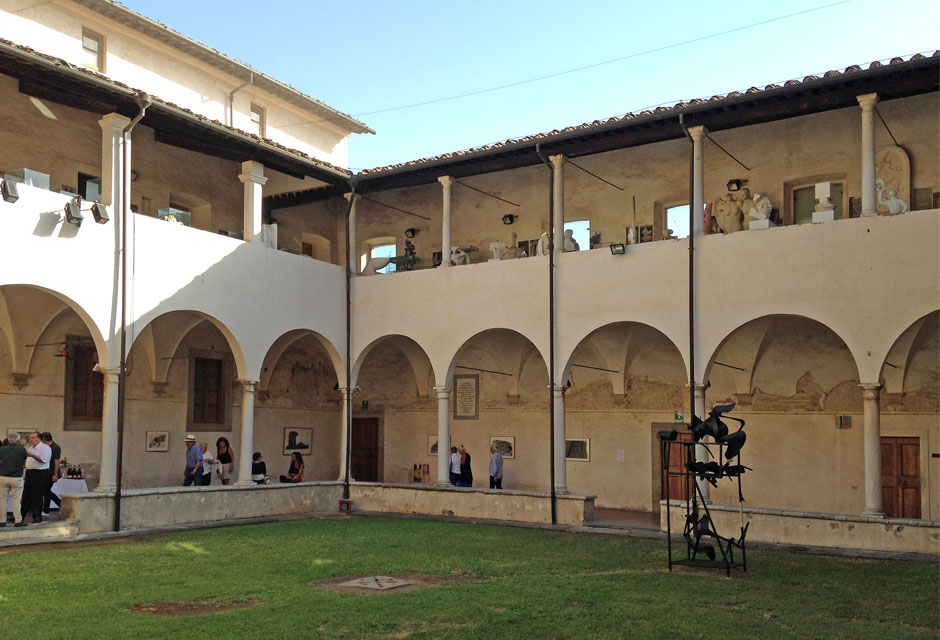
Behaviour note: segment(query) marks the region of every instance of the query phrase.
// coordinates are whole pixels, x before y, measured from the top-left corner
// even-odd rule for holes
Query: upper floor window
[[[579,220],[564,223],[564,231],[572,231],[571,238],[577,246],[579,250],[586,250],[590,249],[590,224],[588,220]],[[568,251],[575,250],[574,248],[563,244],[563,248]],[[562,242],[567,238],[568,234],[566,232],[565,237]]]
[[[690,206],[687,204],[683,204],[666,208],[665,213],[665,228],[672,231],[671,237],[680,238],[684,238],[688,236],[689,232],[689,222]]]
[[[261,137],[266,136],[266,129],[265,112],[264,108],[254,104],[250,104],[251,133],[254,133]]]
[[[793,199],[792,203],[793,219],[795,224],[813,223],[813,214],[817,204],[815,184],[793,189]],[[843,184],[839,182],[831,182],[831,199],[835,209],[834,217],[840,220],[843,216]]]
[[[103,36],[86,28],[83,28],[82,37],[82,61],[84,65],[103,73],[105,72],[105,40]]]

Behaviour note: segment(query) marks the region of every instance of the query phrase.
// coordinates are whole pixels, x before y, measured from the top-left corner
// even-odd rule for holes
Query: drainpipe
[[[351,254],[349,238],[350,234],[350,217],[355,201],[357,177],[352,175],[348,181],[351,191],[351,195],[345,219],[345,241],[346,249],[345,253],[346,259],[345,273],[346,297],[346,330],[345,334],[346,366],[345,376],[346,380],[345,406],[346,423],[344,427],[346,431],[345,469],[343,491],[343,499],[348,500],[350,495],[351,433],[352,416],[351,411],[352,404],[351,397],[352,392],[351,383],[351,273],[350,266]]]
[[[229,93],[228,99],[229,113],[229,126],[234,127],[234,109],[233,105],[234,101],[234,95],[246,86],[253,84],[253,73],[250,73],[249,80],[243,83]]]
[[[127,287],[127,222],[130,214],[128,177],[129,162],[127,147],[133,129],[143,118],[147,109],[153,102],[146,92],[139,92],[134,97],[140,111],[123,130],[121,181],[121,242],[120,246],[121,262],[121,294],[120,353],[118,388],[116,482],[114,518],[113,531],[120,531],[122,478],[123,434],[125,418],[126,375],[126,343],[127,309],[126,299]]]
[[[554,238],[553,233],[554,177],[554,170],[552,164],[542,153],[540,143],[536,143],[535,152],[550,171],[549,205],[548,209],[549,221],[549,241],[548,245],[549,263],[549,324],[550,336],[549,345],[550,349],[549,360],[550,381],[549,390],[550,446],[550,485],[551,521],[553,525],[557,524],[557,499],[555,485],[555,441],[554,434],[555,430],[554,407],[555,370],[555,341],[554,284]]]
[[[689,324],[689,365],[690,373],[689,378],[690,412],[694,417],[695,413],[695,374],[694,357],[695,349],[694,336],[694,266],[693,262],[694,248],[694,237],[693,226],[695,213],[694,208],[694,164],[695,160],[694,153],[694,142],[684,121],[683,114],[679,113],[679,124],[686,136],[692,144],[690,155],[689,193],[690,203],[688,246],[689,253],[688,274],[689,289],[688,294],[689,304],[688,308]]]

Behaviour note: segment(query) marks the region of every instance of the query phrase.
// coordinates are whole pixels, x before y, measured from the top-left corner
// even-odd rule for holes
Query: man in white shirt
[[[208,449],[206,441],[199,444],[203,459],[202,469],[201,486],[211,486],[213,465],[215,462],[215,458]]]
[[[21,514],[24,518],[27,513],[32,513],[32,523],[42,523],[42,506],[43,498],[49,479],[50,468],[49,464],[51,459],[52,452],[50,447],[43,443],[39,432],[33,431],[28,435],[29,445],[27,455],[23,494],[21,505]]]
[[[457,486],[457,484],[460,479],[460,466],[461,458],[457,450],[457,447],[451,447],[450,466],[450,481],[453,486]]]

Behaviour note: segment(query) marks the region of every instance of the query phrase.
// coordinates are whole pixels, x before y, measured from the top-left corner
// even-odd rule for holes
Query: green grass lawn
[[[938,638],[940,579],[936,563],[848,559],[759,551],[748,553],[750,571],[727,578],[717,571],[666,570],[666,546],[661,542],[521,528],[382,518],[330,518],[204,530],[69,547],[16,548],[0,552],[0,637],[5,639],[78,638],[252,639],[257,638],[615,638],[627,637],[796,638]],[[363,596],[310,588],[311,583],[347,576],[384,575],[400,571],[450,576],[469,574],[481,579],[411,592]],[[256,602],[253,606],[184,617],[167,617],[131,610],[137,605],[214,597]]]

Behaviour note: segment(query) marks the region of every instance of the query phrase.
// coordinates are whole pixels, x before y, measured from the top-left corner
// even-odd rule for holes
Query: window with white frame
[[[251,132],[261,137],[266,136],[266,125],[265,112],[264,108],[252,103],[250,107]]]
[[[684,238],[689,236],[689,220],[690,206],[687,204],[682,204],[665,208],[665,229],[672,229],[672,236],[678,238]]]
[[[105,41],[103,36],[87,28],[83,28],[82,35],[82,62],[86,67],[105,73]]]

